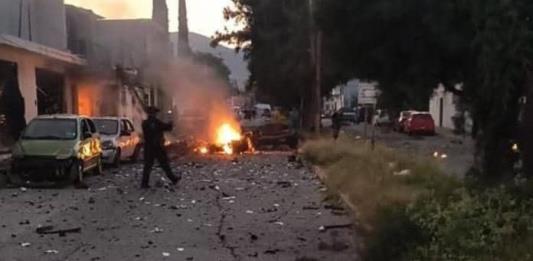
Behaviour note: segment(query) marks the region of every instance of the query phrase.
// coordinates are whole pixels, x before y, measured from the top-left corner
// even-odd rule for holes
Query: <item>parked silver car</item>
[[[120,165],[121,161],[130,160],[134,162],[138,159],[141,149],[141,138],[139,133],[134,128],[133,124],[129,119],[118,117],[98,117],[92,119],[101,136],[103,155],[103,162],[107,164],[112,164],[115,168]]]

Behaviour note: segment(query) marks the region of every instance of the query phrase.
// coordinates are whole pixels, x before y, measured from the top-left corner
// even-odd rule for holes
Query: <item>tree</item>
[[[207,66],[211,68],[214,72],[216,76],[229,86],[233,85],[232,84],[230,79],[231,71],[224,62],[222,58],[215,56],[209,53],[195,52],[194,55],[194,60],[199,64]]]
[[[270,1],[252,0],[234,0],[236,8],[227,8],[224,12],[226,19],[245,23],[243,30],[219,32],[215,36],[213,44],[224,42],[237,45],[237,50],[242,50],[249,62],[249,69],[251,73],[250,86],[255,86],[257,96],[262,100],[289,107],[302,105],[304,120],[308,128],[312,125],[311,105],[311,92],[312,68],[310,58],[310,13],[307,1],[295,0],[274,0]]]

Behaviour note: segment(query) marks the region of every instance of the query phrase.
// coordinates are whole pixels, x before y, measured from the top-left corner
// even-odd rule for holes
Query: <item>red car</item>
[[[405,132],[410,135],[417,134],[424,134],[435,135],[436,131],[435,130],[435,125],[434,120],[431,115],[432,114],[422,112],[420,113],[412,113],[407,119],[405,123]]]

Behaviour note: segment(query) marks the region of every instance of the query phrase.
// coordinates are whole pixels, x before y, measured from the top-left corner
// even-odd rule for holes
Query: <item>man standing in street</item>
[[[292,131],[297,134],[300,126],[300,117],[299,113],[297,109],[293,107],[289,113],[289,126],[291,130]]]
[[[168,157],[164,147],[164,132],[171,131],[173,127],[172,123],[165,123],[158,119],[156,116],[160,109],[153,107],[148,107],[147,110],[148,118],[142,123],[142,127],[144,136],[144,165],[143,176],[141,186],[142,189],[150,188],[149,183],[150,174],[155,160],[157,159],[161,167],[165,172],[167,176],[174,185],[180,181],[181,175],[175,176],[170,167]]]
[[[335,111],[332,116],[331,119],[332,123],[333,135],[334,140],[336,140],[338,139],[342,123],[341,115],[340,115],[339,111]]]

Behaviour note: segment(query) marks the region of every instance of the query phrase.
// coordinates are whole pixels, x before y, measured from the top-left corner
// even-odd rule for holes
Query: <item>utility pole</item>
[[[315,103],[316,108],[315,121],[315,130],[316,134],[320,134],[321,120],[321,90],[322,60],[322,33],[319,29],[316,35],[316,39],[317,45],[316,51],[315,82]]]
[[[314,0],[308,0],[309,10],[309,20],[310,32],[310,43],[311,65],[314,76],[313,84],[312,107],[314,107],[313,114],[313,118],[315,134],[320,134],[321,116],[321,81],[322,47],[322,32],[318,30],[314,19]]]

